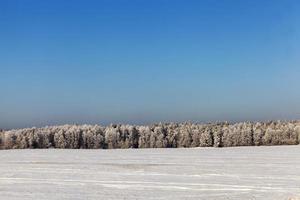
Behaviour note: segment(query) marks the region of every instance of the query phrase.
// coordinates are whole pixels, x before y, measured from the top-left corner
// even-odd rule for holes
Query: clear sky
[[[71,123],[97,123],[101,124],[116,123],[144,124],[162,121],[193,121],[197,122],[220,121],[266,120],[273,119],[300,119],[300,1],[277,0],[194,0],[74,0],[70,1],[54,0],[0,0],[0,128],[12,128]]]

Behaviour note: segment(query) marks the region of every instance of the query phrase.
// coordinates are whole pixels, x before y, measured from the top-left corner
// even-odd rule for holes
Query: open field
[[[61,149],[9,150],[0,150],[0,199],[84,199],[215,199],[257,199],[270,200],[296,198],[300,196],[300,145],[295,146],[274,146],[219,148],[210,148],[146,149],[80,150]]]

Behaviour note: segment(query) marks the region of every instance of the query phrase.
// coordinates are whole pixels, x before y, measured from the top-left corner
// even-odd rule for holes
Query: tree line
[[[221,147],[244,146],[277,145],[295,145],[300,143],[300,121],[271,121],[269,122],[252,122],[230,123],[224,122],[203,124],[193,123],[160,123],[147,126],[141,126],[117,124],[113,124],[105,127],[98,125],[72,125],[50,126],[39,128],[32,128],[8,130],[9,131],[0,130],[0,149],[15,149],[38,148],[56,148],[79,149],[103,149],[126,148],[172,148],[205,147]]]

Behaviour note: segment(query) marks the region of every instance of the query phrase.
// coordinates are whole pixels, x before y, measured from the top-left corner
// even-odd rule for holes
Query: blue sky
[[[70,123],[120,123],[143,124],[162,121],[194,121],[198,122],[219,121],[267,120],[272,119],[300,119],[300,65],[300,1],[255,0],[251,1],[237,0],[148,0],[81,0],[67,1],[53,0],[49,1],[29,0],[0,0],[0,128],[11,128]]]

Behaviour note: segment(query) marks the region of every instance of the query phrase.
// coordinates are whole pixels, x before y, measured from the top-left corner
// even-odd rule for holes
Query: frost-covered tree
[[[213,146],[216,147],[222,147],[223,145],[223,126],[227,124],[225,123],[220,123],[218,124],[217,124],[212,127],[213,139],[214,143],[213,141]]]
[[[67,141],[65,135],[65,129],[63,128],[61,129],[57,132],[56,132],[54,136],[54,140],[55,148],[66,148],[67,146]]]
[[[191,137],[192,137],[191,147],[199,147],[200,145],[200,138],[202,131],[203,133],[205,129],[205,125],[201,125],[193,124],[192,127]]]
[[[211,128],[211,125],[206,126],[203,130],[202,128],[202,131],[200,135],[200,146],[203,147],[212,147],[214,143],[214,140],[213,135],[214,135]]]
[[[270,124],[270,125],[267,129],[265,134],[263,138],[263,144],[266,145],[281,145],[298,144],[298,134],[295,130],[295,126],[291,123],[279,122],[274,122]]]
[[[170,123],[165,126],[167,134],[166,137],[167,142],[168,140],[168,147],[172,148],[176,148],[178,146],[177,144],[179,132],[179,125],[175,123]]]
[[[296,123],[294,130],[296,132],[298,139],[298,144],[300,144],[300,123],[299,125],[297,124]]]
[[[4,132],[1,128],[0,130],[0,149],[3,149],[4,147]]]
[[[116,125],[111,125],[106,127],[102,127],[98,125],[73,125],[53,126],[38,128],[17,129],[5,131],[0,131],[0,149],[49,148],[86,148],[90,149],[99,148],[150,148],[203,147],[220,147],[258,145],[280,145],[299,144],[300,140],[300,121],[271,121],[269,122],[256,122],[252,123],[248,122],[231,124],[229,123],[213,123],[207,124],[185,123],[161,123],[148,126]]]
[[[267,127],[265,123],[261,123],[257,122],[259,123],[254,123],[253,128],[253,144],[257,146],[263,145],[263,138],[265,134],[266,130],[266,126]]]
[[[151,127],[150,144],[150,148],[164,148],[168,147],[167,133],[167,129],[165,128],[163,124],[160,123],[160,124],[155,125]]]
[[[182,126],[180,126],[178,137],[178,142],[177,147],[191,147],[192,139],[192,131],[191,126],[190,124],[186,124]]]
[[[146,126],[139,126],[137,129],[139,134],[139,138],[138,145],[139,148],[150,148],[150,140],[152,133],[150,127]]]
[[[105,141],[107,145],[107,146],[109,149],[116,148],[121,148],[120,144],[119,143],[120,137],[120,133],[118,128],[114,126],[110,126],[105,129]]]

